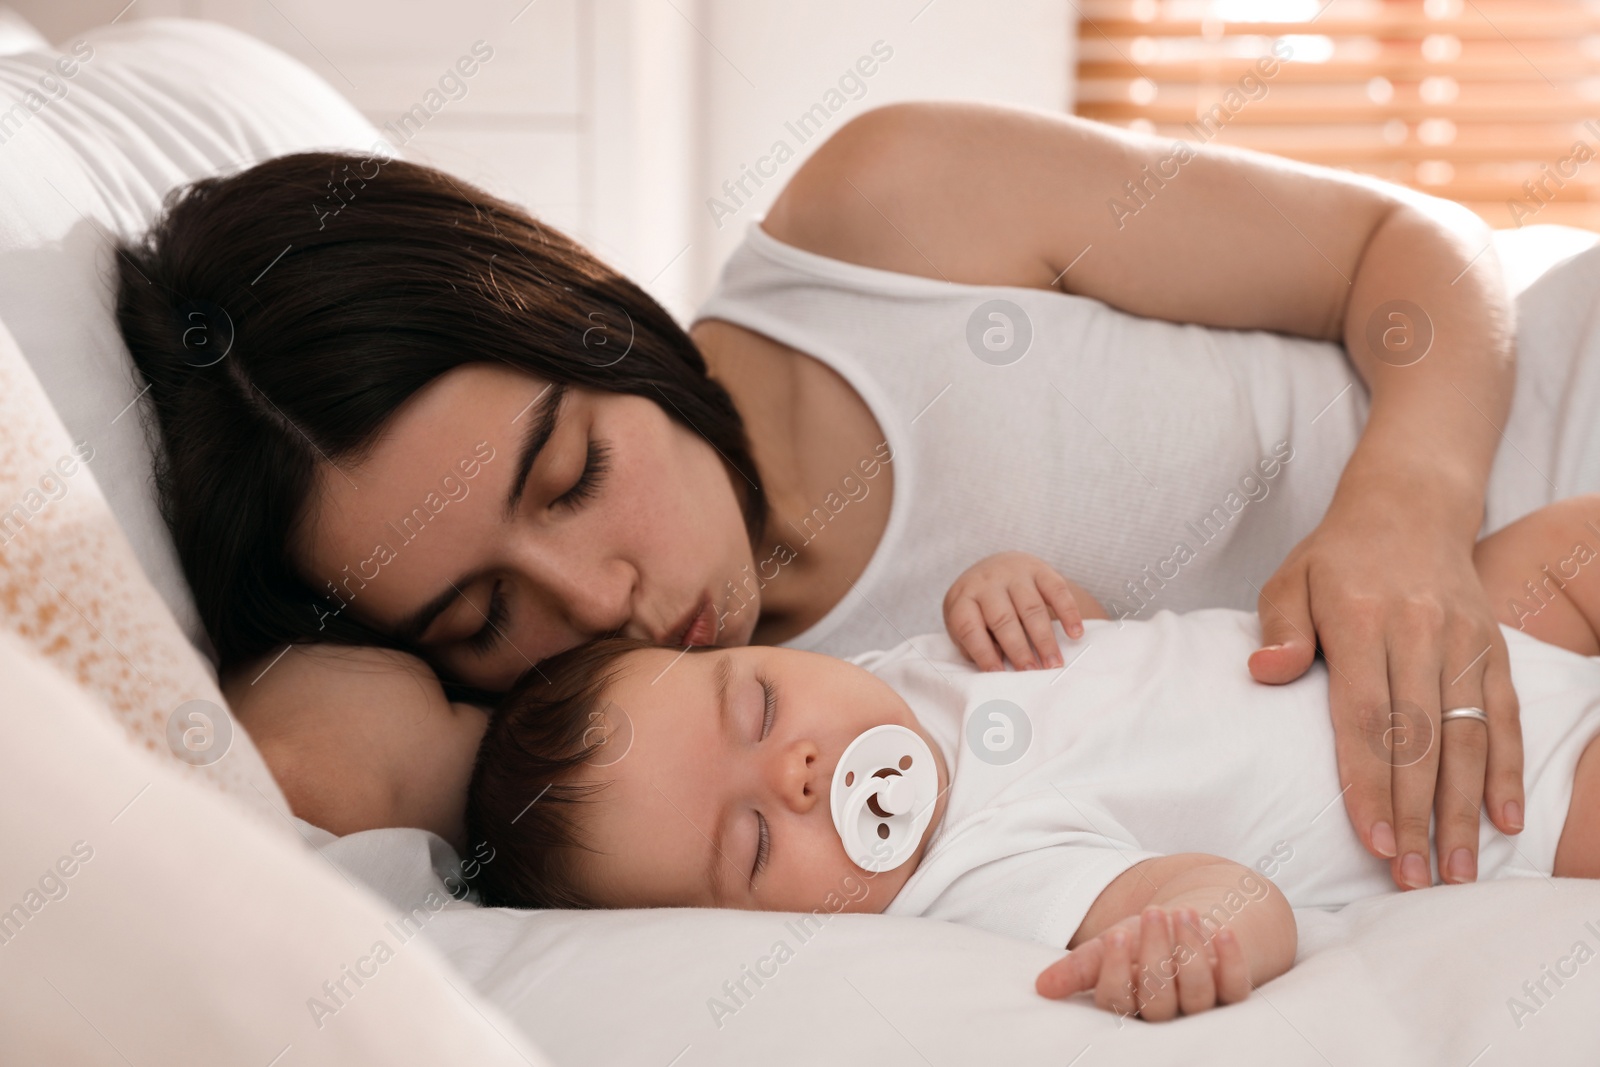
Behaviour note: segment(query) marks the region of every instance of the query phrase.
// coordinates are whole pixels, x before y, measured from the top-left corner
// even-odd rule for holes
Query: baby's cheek
[[[773,873],[787,876],[783,889],[784,903],[770,909],[829,914],[852,912],[881,912],[893,897],[884,884],[893,875],[875,875],[854,865],[848,858],[830,820],[826,822],[825,831],[808,834],[804,850],[794,856],[795,863],[781,872],[775,868]]]
[[[846,910],[862,912],[881,912],[889,901],[889,896],[884,892],[888,887],[887,883],[880,881],[881,877],[865,871],[855,870],[845,876],[841,883],[842,890],[848,902]]]

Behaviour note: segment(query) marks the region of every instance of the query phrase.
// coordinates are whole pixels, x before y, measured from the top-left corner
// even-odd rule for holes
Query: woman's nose
[[[824,785],[820,780],[819,749],[810,740],[794,740],[775,751],[769,758],[766,771],[770,787],[781,803],[797,814],[806,814],[823,799]]]
[[[529,579],[556,605],[557,617],[564,617],[575,633],[594,637],[630,628],[634,613],[638,574],[634,568],[621,559],[608,562],[550,558],[542,555],[538,559],[526,558],[520,562]]]
[[[622,630],[633,622],[635,581],[633,571],[618,568],[609,572],[595,573],[588,581],[582,578],[566,583],[562,591],[567,613],[576,629],[590,634],[604,634]]]

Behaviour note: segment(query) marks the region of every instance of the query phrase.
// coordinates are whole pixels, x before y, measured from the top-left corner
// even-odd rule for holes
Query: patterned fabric
[[[258,811],[275,826],[292,833],[291,825],[277,812],[288,810],[286,801],[249,736],[232,722],[209,666],[189,642],[143,572],[95,480],[93,445],[72,441],[10,334],[0,325],[0,627],[13,632],[101,702],[137,746],[189,763],[193,774]]]

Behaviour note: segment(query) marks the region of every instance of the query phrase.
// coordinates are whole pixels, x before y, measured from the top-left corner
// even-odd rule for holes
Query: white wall
[[[407,155],[438,165],[520,203],[577,237],[651,291],[684,321],[699,304],[745,227],[764,213],[784,181],[827,134],[858,112],[891,101],[922,98],[978,99],[1052,110],[1070,108],[1074,8],[1062,0],[592,0],[181,0],[138,0],[122,19],[180,15],[212,19],[241,28],[297,57],[343,92],[380,128],[423,100],[451,65],[480,39],[495,52],[456,99],[447,100],[419,132],[401,131]],[[117,16],[128,0],[11,0],[11,5],[57,42]],[[726,181],[736,180],[780,139],[795,154],[765,183],[718,225],[707,205]],[[828,93],[877,41],[893,53],[864,83],[858,100]],[[818,103],[834,106],[818,134],[803,142],[784,124]]]

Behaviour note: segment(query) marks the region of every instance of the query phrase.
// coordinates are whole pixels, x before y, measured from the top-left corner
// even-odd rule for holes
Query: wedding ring
[[[1484,709],[1476,707],[1461,707],[1441,712],[1441,724],[1457,719],[1473,719],[1488,725],[1488,716]]]

